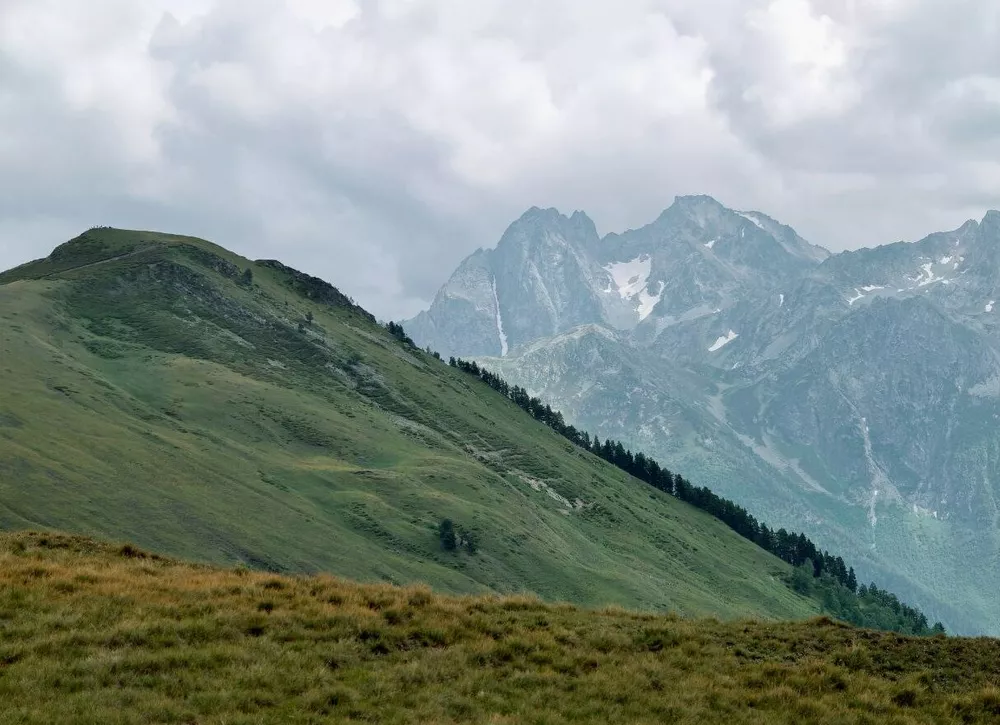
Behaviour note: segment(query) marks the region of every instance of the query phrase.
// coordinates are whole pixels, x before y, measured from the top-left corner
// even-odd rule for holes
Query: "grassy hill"
[[[296,723],[319,722],[443,723],[725,723],[729,725],[823,723],[996,723],[1000,718],[1000,640],[914,637],[854,629],[823,618],[795,623],[698,621],[608,608],[589,610],[522,597],[439,597],[426,588],[352,584],[328,576],[289,577],[241,569],[220,569],[150,556],[129,545],[113,546],[82,537],[26,533],[0,535],[0,723]]]
[[[127,540],[143,547],[194,560],[288,572],[327,572],[364,581],[421,582],[451,593],[532,592],[547,599],[722,617],[804,618],[819,613],[818,604],[787,587],[790,568],[702,512],[648,487],[566,441],[479,382],[422,352],[410,350],[330,285],[273,262],[250,262],[202,240],[147,232],[95,229],[57,248],[50,257],[0,274],[0,528],[54,529]],[[443,551],[437,526],[447,517],[478,547]]]

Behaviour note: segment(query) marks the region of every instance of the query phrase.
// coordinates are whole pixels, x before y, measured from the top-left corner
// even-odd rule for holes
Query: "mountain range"
[[[1000,530],[997,525],[1000,470],[1000,211],[924,239],[832,254],[762,212],[730,210],[709,196],[678,197],[655,221],[639,229],[601,236],[585,213],[532,208],[506,230],[496,247],[469,255],[439,291],[428,310],[402,324],[417,343],[445,354],[471,358],[561,410],[568,422],[597,435],[623,441],[743,505],[770,524],[800,530],[851,560],[862,578],[883,581],[954,631],[1000,633]]]

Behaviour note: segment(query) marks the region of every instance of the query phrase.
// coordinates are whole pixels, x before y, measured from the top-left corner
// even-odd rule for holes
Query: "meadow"
[[[425,588],[353,583],[328,576],[290,576],[186,563],[145,553],[132,545],[104,543],[78,536],[31,532],[0,535],[0,723],[314,723],[323,722],[456,723],[814,723],[835,724],[996,723],[1000,717],[1000,641],[946,637],[916,638],[852,628],[825,618],[781,623],[752,620],[722,622],[608,608],[588,609],[521,596],[441,596]]]

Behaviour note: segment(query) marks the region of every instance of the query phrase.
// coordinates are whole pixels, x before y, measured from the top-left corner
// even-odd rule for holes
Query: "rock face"
[[[426,311],[404,326],[419,343],[449,354],[473,357],[553,404],[575,425],[656,455],[669,466],[739,502],[768,523],[803,530],[821,545],[844,555],[860,572],[901,593],[955,631],[1000,633],[1000,532],[1000,212],[926,239],[830,255],[763,213],[731,211],[708,196],[680,197],[649,226],[600,238],[585,214],[532,209],[510,227],[494,250],[477,252],[462,264]]]
[[[464,261],[437,295],[430,309],[405,325],[414,338],[444,354],[506,355],[510,350],[533,340],[560,332],[596,319],[604,320],[622,306],[601,290],[609,276],[586,251],[600,241],[593,222],[580,211],[567,218],[555,210],[532,208],[509,227],[495,250],[479,250]]]

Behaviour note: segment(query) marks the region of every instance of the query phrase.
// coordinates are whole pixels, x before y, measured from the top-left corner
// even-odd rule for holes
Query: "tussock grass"
[[[618,607],[589,610],[522,597],[445,597],[418,586],[362,585],[324,576],[288,577],[242,569],[218,569],[149,555],[130,545],[115,546],[69,535],[20,533],[0,537],[0,723],[200,723],[329,722],[446,723],[455,722],[534,723],[986,723],[1000,720],[1000,643],[991,639],[915,638],[850,628],[825,618],[793,623],[723,622],[630,612]]]

